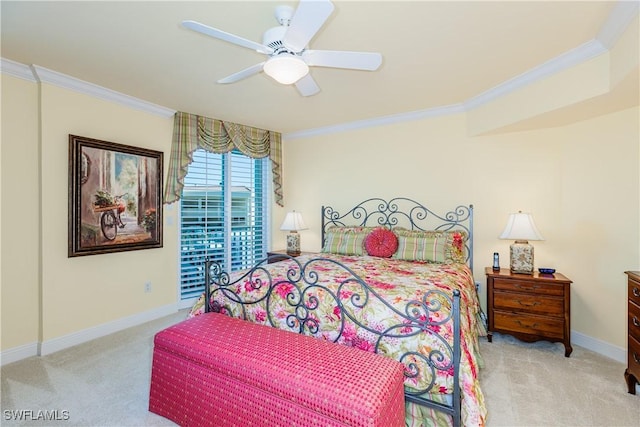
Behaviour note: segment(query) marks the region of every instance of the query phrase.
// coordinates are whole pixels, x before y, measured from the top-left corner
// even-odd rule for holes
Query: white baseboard
[[[1,352],[0,355],[0,366],[4,366],[4,365],[25,359],[30,357],[38,355],[38,342],[31,343],[9,349]]]
[[[35,342],[16,347],[0,352],[0,366],[6,364],[16,362],[34,356],[43,356],[117,332],[132,327],[175,313],[179,310],[177,303],[174,303],[151,310],[133,315],[83,330],[64,336],[41,342]]]
[[[627,349],[611,344],[575,331],[571,331],[571,343],[580,346],[597,353],[615,360],[626,365],[627,361]]]
[[[148,322],[177,312],[177,305],[174,303],[151,310],[123,318],[93,327],[39,343],[38,354],[42,356],[46,355],[111,334],[112,333]]]
[[[39,343],[39,355],[43,356],[98,338],[150,321],[178,312],[177,304],[174,303],[148,311],[140,313],[80,331],[64,336],[56,338]]]

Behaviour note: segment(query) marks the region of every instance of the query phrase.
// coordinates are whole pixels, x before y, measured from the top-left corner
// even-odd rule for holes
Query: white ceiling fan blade
[[[235,73],[217,81],[217,83],[224,84],[233,83],[259,73],[261,72],[266,61],[254,65],[245,69]]]
[[[225,41],[260,52],[260,53],[269,54],[274,51],[270,48],[261,44],[221,30],[214,28],[192,20],[186,20],[181,23],[186,28],[224,41]]]
[[[311,96],[317,94],[320,90],[319,86],[317,85],[315,81],[312,77],[310,73],[309,73],[295,83],[296,87],[301,95],[306,97],[307,96]]]
[[[359,52],[339,51],[315,50],[308,50],[302,53],[302,57],[309,66],[315,66],[364,70],[372,71],[378,69],[382,61],[382,55],[379,53]]]
[[[334,6],[330,0],[300,0],[298,7],[283,38],[283,43],[290,49],[295,52],[299,52],[303,50],[321,27],[334,10]]]

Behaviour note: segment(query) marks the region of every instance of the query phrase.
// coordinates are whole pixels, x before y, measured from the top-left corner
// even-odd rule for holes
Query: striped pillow
[[[372,231],[372,227],[355,226],[353,227],[344,227],[335,226],[328,228],[325,237],[325,243],[321,252],[328,253],[346,255],[364,255],[364,241],[367,235]]]
[[[401,228],[395,228],[394,231],[398,237],[398,248],[393,257],[398,259],[414,261],[422,261],[434,263],[465,263],[466,259],[466,248],[467,232],[463,230],[445,231],[427,231],[409,230]]]

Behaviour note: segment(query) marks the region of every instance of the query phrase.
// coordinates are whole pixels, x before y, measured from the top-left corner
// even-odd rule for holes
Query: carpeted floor
[[[488,426],[627,426],[640,427],[640,390],[635,396],[627,393],[624,375],[625,365],[575,345],[570,358],[564,358],[564,345],[545,342],[525,343],[507,335],[494,334],[492,344],[482,339],[481,350],[485,365],[480,372],[480,382],[484,393],[488,411]]]
[[[2,412],[0,425],[65,426],[172,426],[172,422],[148,412],[148,394],[153,335],[158,331],[183,319],[187,312],[182,312],[44,357],[35,357],[1,367]],[[623,377],[624,365],[576,346],[571,358],[565,358],[563,345],[543,342],[526,344],[508,336],[494,335],[493,343],[482,340],[481,345],[485,366],[481,373],[481,382],[489,413],[487,426],[625,426],[640,427],[640,393],[635,396],[627,394]],[[35,419],[43,415],[37,411],[46,411],[59,421]],[[24,420],[16,420],[21,414]]]

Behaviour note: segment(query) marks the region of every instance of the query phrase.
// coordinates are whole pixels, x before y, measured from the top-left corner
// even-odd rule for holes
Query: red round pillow
[[[375,229],[365,238],[364,245],[368,254],[372,256],[388,258],[392,256],[396,251],[398,247],[398,239],[394,232],[384,227],[380,227]]]

